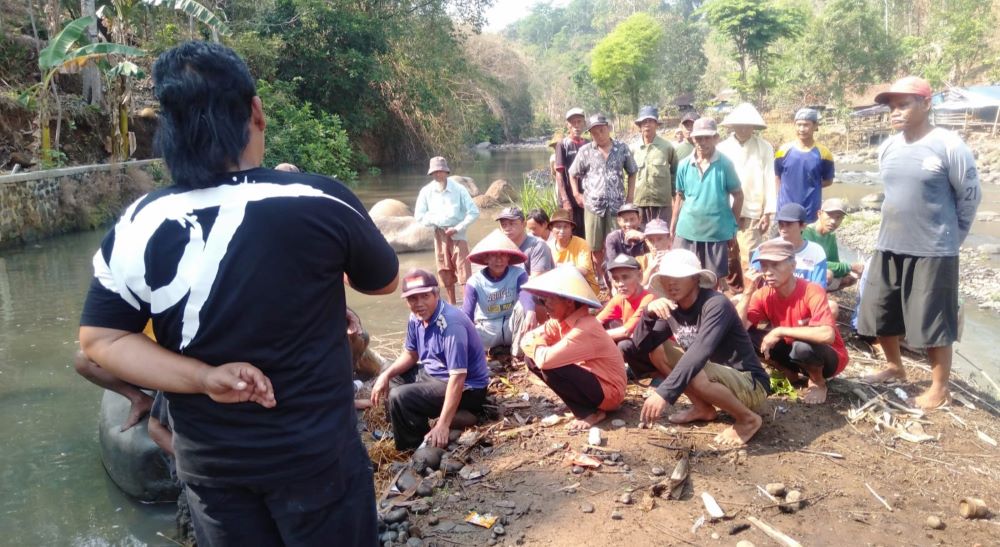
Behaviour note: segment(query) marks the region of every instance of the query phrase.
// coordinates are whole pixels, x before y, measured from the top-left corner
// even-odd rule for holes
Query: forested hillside
[[[4,0],[0,20],[0,170],[150,156],[156,108],[148,71],[157,54],[186,39],[219,40],[243,55],[257,80],[270,117],[268,162],[291,161],[307,169],[350,178],[373,166],[420,160],[435,154],[453,155],[480,141],[511,142],[560,129],[564,110],[575,105],[629,117],[641,103],[667,107],[679,101],[705,107],[724,89],[766,110],[811,104],[844,107],[868,87],[906,73],[922,74],[938,87],[1000,81],[1000,37],[997,29],[1000,0],[576,0],[535,3],[526,16],[498,33],[481,33],[490,5],[524,5],[514,0],[205,0],[204,5],[192,0]]]

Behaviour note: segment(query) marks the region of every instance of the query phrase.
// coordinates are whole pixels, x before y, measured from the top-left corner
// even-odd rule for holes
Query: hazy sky
[[[488,32],[498,32],[511,23],[523,17],[528,14],[532,6],[541,0],[496,0],[495,4],[487,13],[488,22],[485,30]],[[569,0],[551,0],[552,4],[557,6],[566,4]]]

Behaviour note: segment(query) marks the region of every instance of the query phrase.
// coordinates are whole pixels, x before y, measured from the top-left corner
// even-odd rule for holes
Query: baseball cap
[[[797,203],[786,203],[778,212],[775,219],[776,221],[795,222],[806,222],[807,216],[805,208],[801,205]]]
[[[795,257],[795,252],[794,247],[791,243],[780,238],[776,238],[763,242],[758,248],[756,258],[758,261],[763,260],[777,262],[784,261]]]
[[[846,203],[842,199],[838,198],[829,198],[822,203],[821,209],[826,212],[838,212],[846,213],[847,211]]]
[[[655,121],[659,121],[658,109],[654,106],[648,105],[640,108],[638,115],[634,123],[638,125],[648,119],[651,119]]]
[[[608,264],[607,269],[610,271],[619,268],[625,268],[639,270],[641,267],[637,260],[632,256],[622,253],[617,256],[611,261]]]
[[[516,220],[524,220],[525,216],[523,212],[519,207],[515,206],[503,208],[494,218],[494,220],[498,221],[503,219]]]
[[[585,113],[583,109],[578,107],[574,107],[566,112],[565,119],[568,121],[571,117],[579,115],[580,116],[586,117]]]
[[[616,214],[619,215],[629,212],[640,213],[639,207],[632,203],[624,203],[618,210]]]
[[[692,137],[714,136],[718,135],[717,123],[714,119],[706,117],[696,119],[691,134]]]
[[[916,95],[926,99],[930,98],[932,94],[931,85],[925,80],[915,76],[908,76],[898,80],[891,85],[889,90],[880,93],[875,96],[874,101],[880,104],[886,104],[895,95],[904,95],[902,94]]]
[[[689,121],[693,122],[700,118],[700,116],[697,112],[693,111],[686,111],[681,118],[680,123],[682,124]]]
[[[404,298],[417,294],[429,292],[437,288],[438,284],[436,277],[431,273],[422,269],[412,269],[403,276],[402,289],[401,297]]]
[[[608,120],[606,116],[602,113],[594,113],[589,119],[587,130],[590,131],[593,127],[601,125],[606,126],[610,125]]]
[[[801,108],[796,112],[794,117],[794,121],[810,121],[815,123],[819,123],[819,113],[816,109],[810,108]]]

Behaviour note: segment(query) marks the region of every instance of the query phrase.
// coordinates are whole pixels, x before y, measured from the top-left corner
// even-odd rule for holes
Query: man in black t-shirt
[[[215,43],[189,42],[163,53],[152,67],[156,94],[161,106],[157,141],[175,185],[156,190],[133,203],[106,237],[94,258],[95,275],[81,317],[80,344],[87,357],[126,382],[163,391],[169,403],[178,478],[185,483],[199,545],[328,545],[333,537],[339,546],[377,544],[377,521],[371,465],[356,429],[351,358],[346,335],[345,281],[361,293],[388,294],[396,288],[399,262],[357,198],[340,182],[323,176],[263,169],[265,118],[247,67],[232,50]],[[157,343],[138,333],[151,317]]]
[[[728,298],[713,289],[717,281],[714,273],[702,267],[696,255],[689,250],[675,249],[664,255],[656,272],[650,281],[650,291],[662,297],[649,304],[633,336],[635,349],[624,348],[627,359],[632,352],[655,359],[666,360],[665,352],[656,350],[672,335],[684,352],[677,362],[665,365],[672,371],[646,400],[641,411],[642,422],[652,423],[684,393],[693,404],[690,409],[670,415],[669,420],[675,424],[716,420],[718,408],[730,415],[735,423],[715,437],[715,442],[730,446],[746,444],[762,426],[762,419],[757,412],[770,392],[769,377],[762,367],[737,311]]]

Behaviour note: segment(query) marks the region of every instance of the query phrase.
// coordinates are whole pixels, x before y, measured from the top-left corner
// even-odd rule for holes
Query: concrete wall
[[[124,208],[138,197],[161,185],[168,183],[169,177],[161,159],[121,163],[83,166],[0,176],[0,248],[9,248],[55,235],[100,227],[118,216]]]

